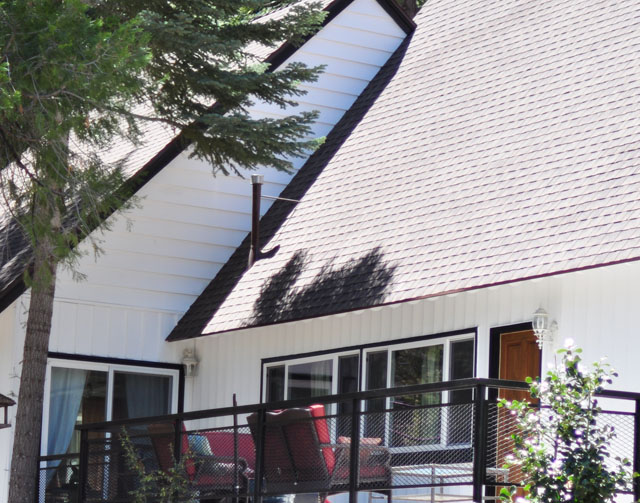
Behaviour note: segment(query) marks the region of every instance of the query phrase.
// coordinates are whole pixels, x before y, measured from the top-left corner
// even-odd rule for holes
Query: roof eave
[[[207,336],[217,335],[244,330],[249,330],[303,321],[370,309],[379,308],[430,299],[488,288],[544,278],[596,269],[611,266],[640,261],[640,257],[634,257],[632,258],[557,271],[496,282],[483,284],[466,288],[455,289],[388,302],[383,302],[355,308],[340,310],[316,316],[300,317],[272,322],[238,327],[229,329],[207,332],[203,332],[199,335],[187,337],[178,337],[166,340],[171,342]]]

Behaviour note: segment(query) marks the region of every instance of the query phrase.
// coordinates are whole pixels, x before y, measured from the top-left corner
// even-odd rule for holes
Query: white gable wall
[[[18,350],[18,343],[13,336],[15,332],[16,316],[16,301],[12,305],[0,313],[0,370],[0,393],[16,400],[16,397],[12,395],[14,391],[17,395],[17,388],[16,384],[18,380],[15,376],[17,370],[12,363],[22,356],[16,357]],[[7,487],[9,476],[8,470],[10,459],[13,436],[13,428],[0,429],[0,501],[6,501],[7,496],[2,489]],[[9,407],[9,419],[11,424],[14,424],[14,419],[16,407]],[[5,418],[0,411],[0,417]]]
[[[545,347],[543,354],[543,369],[553,361],[555,350],[562,347],[564,339],[571,338],[584,350],[584,360],[588,363],[606,356],[620,374],[614,385],[616,389],[639,391],[637,355],[640,351],[640,326],[637,320],[637,304],[640,297],[640,262],[625,264],[499,286],[446,296],[296,322],[202,337],[193,341],[201,361],[201,373],[193,382],[191,402],[201,408],[229,406],[232,393],[237,392],[239,403],[245,404],[259,401],[261,359],[441,333],[478,327],[477,376],[488,377],[490,328],[530,322],[534,311],[542,306],[560,326],[553,347]]]

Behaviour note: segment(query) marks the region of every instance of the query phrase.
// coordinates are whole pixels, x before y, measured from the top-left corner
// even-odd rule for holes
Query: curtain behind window
[[[88,374],[87,370],[61,368],[53,367],[51,371],[51,384],[49,414],[47,454],[51,455],[67,453],[77,420],[80,407]],[[48,461],[48,468],[55,468],[59,465],[60,461]],[[47,470],[47,484],[51,480],[56,470]]]

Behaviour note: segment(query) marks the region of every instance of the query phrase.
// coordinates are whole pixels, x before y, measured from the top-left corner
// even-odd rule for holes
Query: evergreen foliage
[[[612,383],[612,378],[618,376],[607,364],[595,363],[590,370],[582,365],[579,348],[561,349],[562,361],[558,368],[549,371],[543,380],[534,381],[529,377],[531,398],[539,400],[540,407],[533,407],[526,401],[501,402],[498,406],[507,406],[517,417],[518,432],[512,436],[514,443],[514,455],[509,466],[520,466],[527,481],[525,489],[528,493],[524,499],[533,503],[555,503],[565,501],[580,503],[601,503],[612,502],[618,492],[631,490],[632,475],[631,464],[628,459],[613,456],[609,449],[611,441],[617,436],[613,426],[607,423],[595,395],[602,388]],[[501,495],[502,501],[511,501],[517,490],[513,487],[509,490],[503,489]]]

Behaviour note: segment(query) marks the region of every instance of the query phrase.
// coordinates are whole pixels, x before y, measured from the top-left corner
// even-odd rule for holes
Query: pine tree
[[[252,119],[247,112],[252,100],[262,100],[285,107],[300,94],[297,83],[315,79],[320,70],[294,64],[273,73],[253,56],[250,47],[274,48],[284,39],[299,41],[316,29],[323,18],[316,5],[296,8],[286,1],[192,0],[185,2],[167,2],[163,0],[6,0],[0,4],[2,59],[0,66],[0,185],[7,208],[30,241],[31,262],[25,265],[25,278],[31,290],[15,430],[9,496],[10,502],[34,502],[45,374],[57,268],[62,264],[73,266],[79,241],[108,223],[104,216],[130,205],[129,195],[121,190],[125,178],[119,166],[107,163],[97,154],[116,140],[137,141],[144,121],[160,121],[182,131],[183,142],[190,145],[190,154],[210,161],[214,173],[265,165],[287,170],[291,166],[287,158],[302,153],[314,144],[306,139],[313,112],[276,119]],[[288,6],[284,15],[259,17],[266,12]]]

